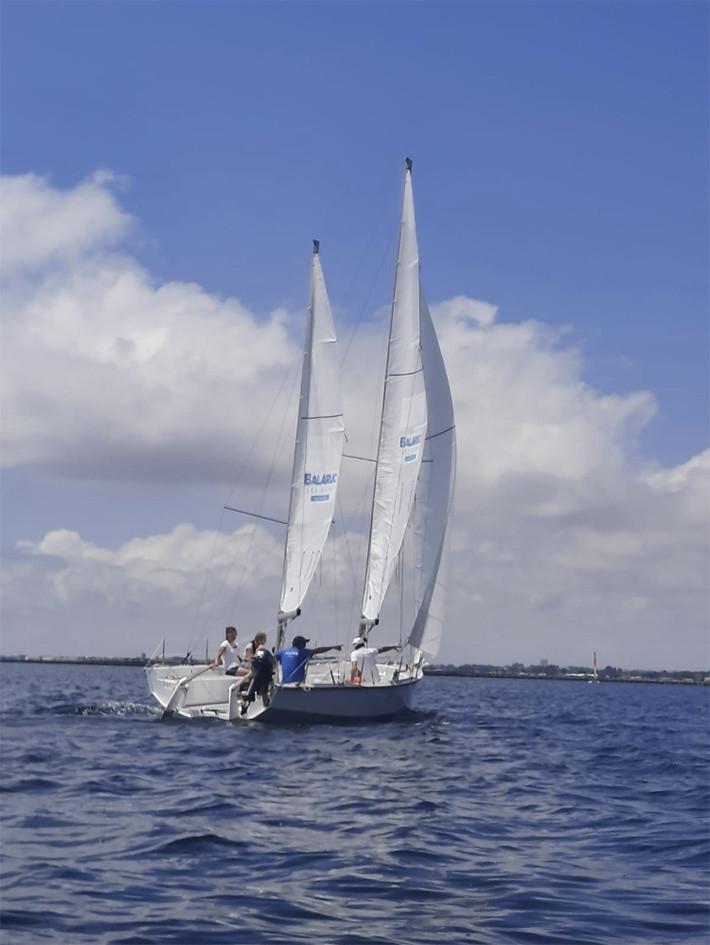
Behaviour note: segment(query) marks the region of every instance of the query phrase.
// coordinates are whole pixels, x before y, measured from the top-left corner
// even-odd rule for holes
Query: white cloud
[[[47,180],[31,174],[19,176],[4,176],[0,178],[0,204],[2,208],[2,222],[0,229],[2,248],[0,267],[2,272],[18,274],[53,263],[68,262],[117,242],[130,229],[131,217],[121,209],[108,187],[118,179],[108,171],[100,171],[71,190],[63,192],[53,188]]]
[[[260,322],[235,299],[220,300],[191,283],[152,284],[147,272],[130,258],[104,254],[85,258],[65,270],[42,274],[27,292],[9,294],[10,305],[3,327],[3,397],[7,418],[2,430],[2,453],[4,465],[35,464],[56,473],[79,478],[145,479],[214,477],[223,481],[233,474],[233,444],[251,437],[255,416],[265,417],[273,392],[281,386],[285,372],[294,379],[299,350],[287,334],[288,313],[278,310]],[[270,423],[280,425],[280,416],[273,414]]]
[[[672,667],[706,665],[708,475],[710,452],[667,470],[638,456],[637,437],[657,409],[652,394],[601,395],[585,381],[583,355],[541,322],[498,323],[495,305],[459,296],[432,306],[455,397],[459,451],[458,484],[453,540],[450,618],[441,657],[453,661],[499,662],[544,657],[560,662],[588,662],[593,648],[605,663]],[[101,176],[62,193],[36,177],[12,179],[12,231],[27,234],[23,251],[16,250],[5,285],[3,461],[54,476],[97,481],[155,482],[179,484],[202,481],[233,482],[242,462],[252,471],[241,480],[244,494],[271,479],[280,497],[268,507],[273,512],[285,507],[300,341],[302,317],[279,310],[259,319],[235,299],[219,299],[193,283],[160,283],[115,244],[130,224]],[[281,556],[280,536],[252,524],[228,535],[182,524],[165,533],[136,538],[116,548],[102,547],[75,532],[70,521],[35,542],[22,542],[6,569],[5,650],[56,651],[45,629],[54,626],[69,652],[138,652],[169,630],[185,647],[199,634],[235,619],[261,629],[275,611]],[[344,373],[349,453],[374,456],[384,346],[380,324],[363,325],[352,343]],[[362,549],[337,539],[338,585],[347,602],[336,615],[325,600],[310,609],[322,615],[321,640],[335,625],[345,640],[356,617]],[[368,465],[345,461],[342,526],[356,532],[367,519]],[[41,635],[22,642],[29,626]],[[323,579],[329,601],[336,589]]]
[[[248,630],[260,629],[271,621],[269,589],[276,598],[281,569],[282,552],[280,543],[264,529],[248,524],[233,532],[199,531],[184,522],[167,533],[132,539],[116,549],[101,548],[68,529],[51,531],[38,542],[23,541],[18,544],[19,557],[5,563],[5,618],[4,647],[14,652],[47,652],[53,636],[66,640],[62,652],[80,654],[89,651],[98,655],[140,652],[153,647],[163,635],[172,649],[196,648],[210,635],[214,643],[221,628],[235,621],[234,608],[238,601],[240,623]]]
[[[488,302],[463,296],[457,296],[431,306],[431,310],[434,317],[443,321],[452,319],[472,321],[480,327],[486,327],[493,324],[497,316],[498,306]]]

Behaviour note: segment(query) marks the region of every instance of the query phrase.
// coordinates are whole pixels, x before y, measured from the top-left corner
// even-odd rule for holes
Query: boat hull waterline
[[[166,715],[189,719],[206,717],[235,722],[250,721],[275,722],[330,722],[390,719],[411,710],[417,677],[368,686],[320,683],[313,685],[288,684],[273,687],[267,699],[258,696],[242,712],[243,704],[237,689],[239,682],[232,677],[208,673],[186,683],[185,667],[152,666],[145,668],[150,689]],[[198,671],[191,667],[191,675]]]

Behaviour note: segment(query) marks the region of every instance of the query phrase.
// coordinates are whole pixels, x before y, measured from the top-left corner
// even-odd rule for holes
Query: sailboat
[[[593,651],[593,670],[592,677],[589,681],[590,684],[594,684],[600,682],[598,675],[597,664],[597,655],[596,651]]]
[[[390,322],[361,611],[356,627],[357,636],[372,646],[387,592],[397,569],[404,562],[403,547],[406,536],[417,580],[412,624],[395,660],[377,661],[377,673],[363,684],[351,683],[351,661],[334,658],[310,663],[303,683],[282,683],[277,676],[267,692],[245,705],[239,694],[239,682],[203,665],[185,675],[185,667],[154,665],[146,668],[150,690],[166,712],[185,717],[214,716],[236,722],[258,720],[266,722],[361,720],[393,717],[411,707],[415,688],[422,678],[424,661],[437,655],[443,626],[447,533],[454,492],[456,444],[451,391],[433,323],[421,287],[412,183],[412,161],[406,158],[396,272]],[[337,343],[317,244],[314,240],[307,325],[277,624],[277,649],[283,645],[294,622],[302,618],[302,610],[332,524],[345,439]]]

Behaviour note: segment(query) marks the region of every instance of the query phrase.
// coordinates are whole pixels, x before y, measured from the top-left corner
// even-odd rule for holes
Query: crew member
[[[232,676],[241,675],[244,670],[240,672],[240,665],[241,659],[239,647],[236,642],[237,636],[237,631],[235,627],[227,627],[225,633],[225,638],[219,646],[213,661],[210,665],[215,668],[221,664],[224,668],[225,674]]]
[[[279,650],[275,655],[281,667],[281,684],[300,683],[305,682],[307,664],[312,656],[332,650],[342,650],[342,645],[335,645],[323,646],[310,649],[305,646],[310,641],[302,636],[298,635],[293,638],[291,647]]]
[[[377,664],[377,656],[385,652],[398,649],[398,645],[391,645],[379,647],[368,647],[365,637],[359,636],[353,639],[353,650],[351,654],[351,673],[350,682],[356,684],[377,685],[380,680]]]

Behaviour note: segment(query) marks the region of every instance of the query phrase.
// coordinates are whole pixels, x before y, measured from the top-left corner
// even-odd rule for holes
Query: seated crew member
[[[237,634],[236,628],[232,627],[227,627],[225,633],[225,640],[220,644],[213,660],[210,665],[215,668],[221,664],[224,668],[225,674],[231,676],[242,675],[246,670],[240,670],[240,662],[241,660],[239,648],[236,642]]]
[[[246,647],[242,661],[242,666],[246,669],[246,674],[240,683],[239,688],[240,693],[246,692],[252,680],[252,666],[254,658],[261,648],[264,650],[267,638],[267,633],[261,632],[256,634],[253,640]]]
[[[333,645],[317,647],[309,650],[306,646],[308,639],[298,635],[292,639],[292,646],[278,651],[275,655],[276,659],[281,665],[281,684],[300,683],[305,682],[307,664],[312,656],[332,650],[341,650],[343,645]]]
[[[243,663],[250,664],[254,655],[260,647],[266,645],[267,635],[265,632],[260,632],[255,635],[253,640],[246,646],[242,660]]]
[[[245,714],[250,702],[254,701],[257,694],[261,696],[265,706],[269,705],[269,691],[275,668],[274,655],[265,647],[266,634],[257,634],[254,644],[260,637],[264,637],[252,654],[249,674],[239,686],[239,690],[242,701],[241,706],[241,715]]]
[[[380,680],[377,664],[377,656],[382,653],[400,648],[396,645],[391,645],[379,647],[368,647],[366,639],[359,636],[353,639],[353,650],[351,654],[351,673],[350,682],[356,684],[377,685]]]

